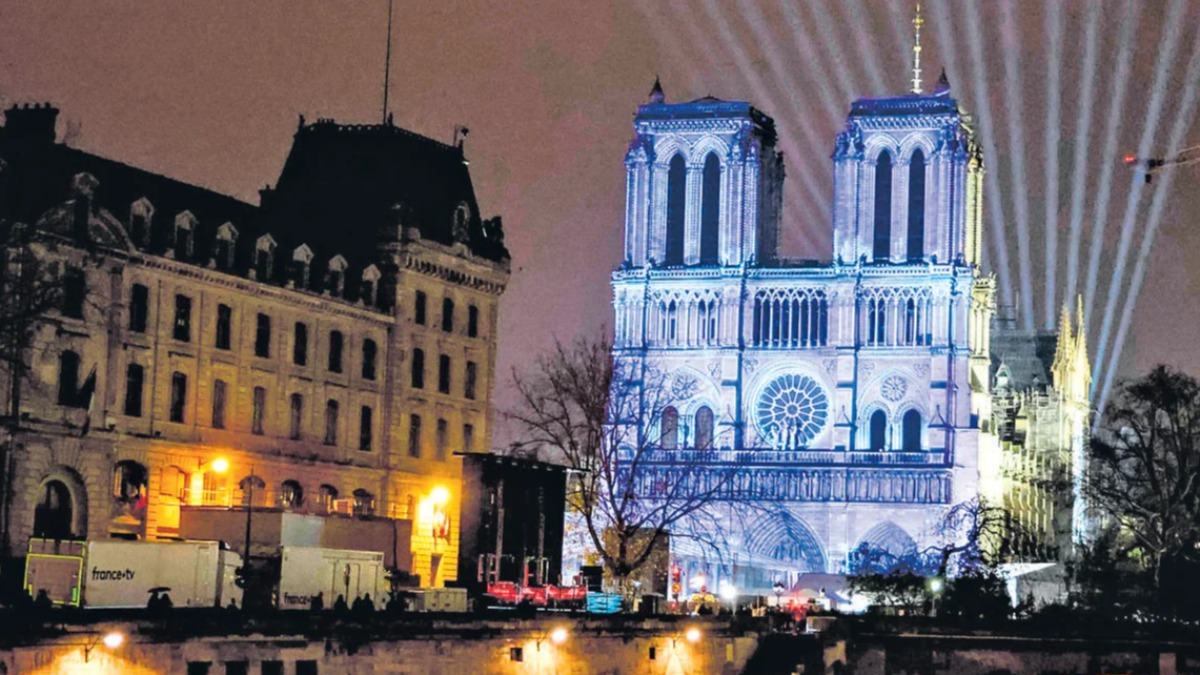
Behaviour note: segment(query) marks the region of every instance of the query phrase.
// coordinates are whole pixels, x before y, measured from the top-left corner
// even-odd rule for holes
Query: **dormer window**
[[[214,259],[218,269],[227,270],[233,269],[235,265],[235,248],[238,235],[238,231],[231,223],[227,222],[217,229],[214,250]]]
[[[464,202],[459,205],[456,209],[453,216],[452,231],[452,236],[455,241],[461,241],[465,242],[469,237],[468,227],[469,225],[471,212],[468,204]]]
[[[336,255],[329,261],[326,282],[326,290],[332,297],[339,297],[343,296],[344,286],[345,271],[348,265],[346,259],[340,255]]]
[[[145,246],[148,242],[154,210],[153,205],[144,197],[132,203],[130,211],[129,229],[128,233],[135,246]]]
[[[362,283],[360,293],[360,299],[363,304],[367,306],[375,306],[379,279],[381,275],[378,269],[375,265],[370,265],[363,271],[362,278]]]
[[[194,235],[198,221],[190,212],[184,211],[176,216],[174,230],[174,257],[178,260],[190,259],[192,255]]]
[[[314,254],[306,244],[302,244],[293,252],[291,281],[294,287],[298,289],[307,289],[309,286],[309,271]]]
[[[253,274],[255,279],[266,282],[270,280],[273,267],[273,256],[277,244],[271,235],[263,234],[256,242]]]

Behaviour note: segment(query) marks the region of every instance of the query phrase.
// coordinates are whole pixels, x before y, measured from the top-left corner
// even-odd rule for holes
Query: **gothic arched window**
[[[695,447],[698,449],[710,449],[713,443],[713,435],[714,417],[712,409],[707,406],[703,406],[697,410],[695,417]]]
[[[677,154],[669,164],[667,188],[666,230],[664,265],[682,265],[684,256],[684,230],[686,198],[686,166],[683,156]]]
[[[925,186],[926,162],[922,151],[918,148],[912,155],[909,166],[908,201],[907,256],[909,260],[921,260],[924,256],[925,200]]]
[[[918,321],[916,301],[910,297],[905,304],[905,323],[904,344],[909,345],[916,344],[917,340]]]
[[[877,158],[875,178],[874,213],[873,255],[875,261],[885,261],[890,258],[892,169],[892,158],[890,153],[884,149]]]
[[[673,450],[678,447],[678,411],[673,407],[668,407],[662,411],[661,428],[661,435],[660,444],[663,449]]]
[[[921,414],[916,410],[909,410],[904,415],[902,419],[902,450],[912,452],[921,451]]]
[[[881,451],[885,449],[886,445],[886,433],[887,421],[885,412],[881,410],[876,410],[871,416],[869,422],[869,445],[868,449],[872,451]]]
[[[709,153],[703,168],[702,181],[700,255],[700,264],[718,264],[719,260],[720,166],[719,161],[715,153]]]

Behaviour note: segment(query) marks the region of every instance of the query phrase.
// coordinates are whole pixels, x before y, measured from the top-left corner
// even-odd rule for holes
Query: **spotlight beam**
[[[1138,147],[1138,156],[1145,156],[1149,154],[1159,127],[1170,75],[1182,33],[1185,0],[1173,0],[1168,11],[1165,27],[1167,34],[1156,60],[1154,81],[1150,100],[1144,120],[1143,132]],[[1111,331],[1121,293],[1133,235],[1137,228],[1137,213],[1140,200],[1145,184],[1136,173],[1132,178],[1124,214],[1115,265],[1111,278],[1102,322],[1097,361],[1093,369],[1093,382],[1097,379],[1109,346]],[[1110,160],[1106,163],[1110,166],[1116,163]]]
[[[814,14],[817,32],[823,42],[823,51],[830,55],[831,61],[834,65],[836,75],[839,80],[855,88],[845,100],[851,101],[867,95],[879,95],[884,93],[881,81],[874,91],[864,91],[857,87],[858,82],[857,78],[852,77],[845,64],[857,59],[847,57],[840,42],[835,38],[839,34],[838,25],[832,21],[824,2],[810,2],[805,3]]]
[[[1175,173],[1167,171],[1163,174],[1160,182],[1156,183],[1147,222],[1128,290],[1109,362],[1104,372],[1104,380],[1099,395],[1099,408],[1103,411],[1113,384],[1140,290],[1142,285],[1152,249],[1162,218],[1167,198],[1170,194]],[[1168,147],[1172,148],[1181,146],[1188,131],[1196,119],[1200,89],[1197,85],[1200,80],[1200,32],[1193,40],[1192,54],[1184,78],[1185,85],[1182,98],[1177,108],[1175,120],[1168,137]]]
[[[1097,38],[1101,3],[1093,2],[1088,4],[1085,34],[1084,70],[1080,88],[1079,121],[1075,131],[1070,216],[1070,227],[1067,256],[1067,286],[1066,299],[1070,303],[1077,293],[1080,251],[1083,225],[1084,201],[1088,193],[1085,184],[1089,166],[1087,162],[1088,136],[1091,131],[1097,69]]]
[[[968,40],[970,47],[974,88],[979,104],[980,141],[986,154],[998,162],[999,156],[996,151],[991,117],[989,113],[991,109],[984,71],[983,39],[981,35],[979,13],[977,0],[971,0],[965,3],[968,11]],[[993,169],[984,173],[985,191],[991,196],[987,200],[991,224],[989,228],[992,232],[996,271],[999,278],[1003,304],[1010,306],[1014,303],[1010,273],[1004,212],[1000,197],[1002,193],[997,176],[997,171]],[[943,6],[939,6],[939,23],[944,23],[948,20]]]
[[[1129,73],[1133,51],[1133,40],[1141,14],[1142,0],[1130,0],[1126,5],[1126,11],[1121,25],[1118,63],[1114,78],[1115,88],[1103,137],[1107,139],[1104,151],[1100,156],[1101,174],[1089,250],[1087,282],[1085,288],[1085,315],[1090,316],[1092,312],[1102,250],[1104,230],[1107,222],[1112,190],[1112,177],[1115,161],[1110,161],[1117,153],[1118,130],[1123,119],[1124,101],[1131,77]]]
[[[787,32],[791,34],[794,47],[799,54],[802,62],[813,64],[820,62],[820,57],[809,36],[803,19],[790,3],[784,3],[783,7],[787,15],[787,20],[791,27]],[[849,99],[842,98],[828,78],[823,78],[818,81],[816,90],[829,123],[835,128],[842,126],[845,102]],[[743,0],[744,4],[753,7],[758,7],[757,2]]]
[[[1004,6],[1001,34],[1005,49],[1004,66],[1006,99],[1005,103],[1013,184],[1020,187],[1026,185],[1024,126],[1019,104],[1023,100],[1019,60],[1021,36],[1015,25],[1013,0],[1009,0]],[[1032,284],[1032,259],[1030,247],[1028,202],[1026,190],[1014,189],[1009,191],[1012,196],[1016,225],[1018,254],[1019,258],[1021,319],[1025,329],[1032,330],[1035,320]]]
[[[1048,55],[1046,143],[1046,194],[1045,217],[1043,224],[1045,243],[1044,328],[1052,330],[1056,318],[1057,292],[1059,193],[1059,154],[1062,134],[1061,123],[1061,82],[1063,31],[1063,22],[1060,2],[1049,2],[1046,7]]]

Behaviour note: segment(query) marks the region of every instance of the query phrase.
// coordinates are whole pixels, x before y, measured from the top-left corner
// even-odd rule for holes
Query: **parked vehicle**
[[[308,609],[314,596],[322,592],[324,607],[331,608],[338,595],[342,595],[349,605],[355,598],[369,594],[378,607],[388,595],[388,584],[385,577],[384,554],[379,552],[307,547],[284,546],[281,550],[280,575],[278,605],[279,609]]]
[[[241,557],[214,541],[156,542],[113,540],[92,540],[80,542],[59,542],[35,539],[31,541],[23,587],[32,596],[44,589],[55,604],[96,608],[144,608],[154,589],[166,589],[175,607],[203,607],[224,606],[231,600],[241,604],[242,594],[235,584],[235,570],[242,565]]]

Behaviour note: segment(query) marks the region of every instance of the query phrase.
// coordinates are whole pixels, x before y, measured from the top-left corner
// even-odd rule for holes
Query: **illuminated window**
[[[175,297],[175,318],[173,326],[173,339],[183,342],[190,342],[190,323],[192,304],[191,298],[178,293]]]

